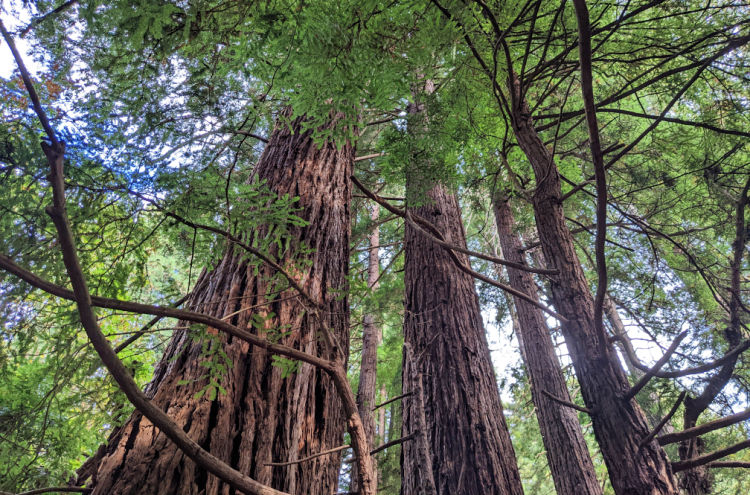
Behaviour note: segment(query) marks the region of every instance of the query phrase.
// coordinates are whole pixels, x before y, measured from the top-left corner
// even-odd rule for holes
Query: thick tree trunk
[[[428,441],[431,470],[418,461],[419,439],[404,443],[402,461],[402,495],[421,495],[430,478],[434,479],[437,495],[522,494],[522,488],[512,445],[505,421],[482,321],[479,304],[472,277],[459,270],[447,252],[407,224],[405,235],[405,284],[406,292],[404,329],[405,351],[405,370],[403,380],[403,391],[412,395],[404,399],[403,436],[418,432],[421,413],[419,403],[423,398],[426,429],[425,435]],[[420,216],[433,223],[450,243],[465,247],[465,238],[457,198],[440,184],[427,191],[426,205],[409,209],[411,214]]]
[[[307,462],[272,468],[266,463],[295,460],[340,445],[346,424],[341,402],[327,373],[303,363],[287,377],[267,352],[222,335],[217,340],[232,362],[222,382],[227,391],[213,399],[195,396],[206,384],[201,347],[190,331],[175,332],[146,392],[195,440],[217,457],[260,482],[289,493],[331,495],[337,488],[338,455],[325,455]],[[350,185],[353,151],[349,144],[337,147],[329,141],[315,146],[310,131],[302,131],[300,118],[291,125],[276,127],[255,171],[275,193],[299,198],[300,215],[310,223],[305,227],[289,226],[292,246],[281,255],[280,264],[290,267],[303,259],[310,264],[299,274],[298,283],[325,308],[315,320],[291,288],[275,296],[270,294],[286,287],[286,281],[268,282],[275,273],[264,264],[257,270],[240,249],[228,249],[218,266],[202,275],[189,304],[190,309],[229,319],[236,325],[258,333],[286,332],[279,341],[316,355],[332,357],[317,335],[322,324],[329,328],[345,352],[348,347],[348,302],[339,296],[347,287]],[[96,494],[216,495],[236,493],[230,487],[199,469],[137,412],[112,437],[93,481]],[[257,314],[267,319],[260,330],[250,325]],[[264,229],[246,235],[251,238],[265,235]]]
[[[557,493],[561,495],[597,495],[602,494],[576,412],[572,409],[562,405],[545,395],[545,391],[560,399],[570,402],[568,389],[554,349],[554,345],[542,311],[522,299],[515,297],[515,305],[518,322],[517,334],[525,364],[530,378],[532,396],[549,464]],[[501,248],[505,259],[518,263],[525,264],[520,237],[513,231],[514,221],[513,214],[507,197],[498,192],[493,198],[493,206]],[[538,300],[536,285],[530,272],[515,269],[507,268],[512,287]]]
[[[369,445],[374,445],[375,427],[375,421],[373,408],[375,404],[377,369],[377,353],[380,340],[380,329],[376,323],[374,315],[364,314],[363,337],[360,371],[357,398],[357,405]],[[373,203],[371,213],[371,219],[374,224],[369,236],[368,287],[373,291],[377,289],[380,271],[379,258],[379,228],[377,224],[379,217],[379,204]],[[358,485],[355,466],[352,472],[351,491],[358,492]],[[374,488],[377,489],[377,477],[376,475]],[[373,468],[377,473],[377,467],[373,464]]]
[[[563,208],[559,174],[553,157],[536,132],[528,106],[522,99],[518,82],[516,78],[511,84],[515,102],[510,120],[519,145],[531,163],[537,182],[533,200],[537,226],[544,255],[551,268],[560,271],[551,281],[551,291],[556,310],[568,321],[562,323],[562,329],[579,382],[586,407],[592,410],[592,424],[615,491],[619,495],[640,495],[677,494],[677,488],[667,456],[655,440],[639,448],[640,441],[649,434],[649,428],[643,412],[634,399],[622,400],[630,385],[607,335],[597,330],[594,320],[594,307],[592,295],[574,247],[572,236],[566,224]]]

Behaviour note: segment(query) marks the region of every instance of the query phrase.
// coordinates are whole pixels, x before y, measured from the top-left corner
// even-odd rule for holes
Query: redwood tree
[[[413,394],[404,401],[403,435],[426,436],[429,460],[424,458],[424,449],[418,438],[403,445],[402,464],[402,493],[406,495],[431,493],[424,488],[434,481],[436,494],[523,494],[514,452],[504,418],[473,278],[459,269],[450,254],[407,222],[405,234],[405,314],[404,329],[405,361],[403,391]],[[421,206],[407,208],[408,213],[431,222],[452,245],[465,246],[466,242],[457,197],[443,185],[438,184],[429,189]],[[407,191],[418,186],[413,182],[407,185]],[[463,255],[458,254],[460,261],[469,263]]]
[[[599,485],[577,416],[576,411],[553,400],[550,395],[570,403],[569,394],[544,315],[540,309],[515,296],[514,301],[518,322],[517,331],[525,366],[529,374],[533,401],[557,494],[601,494],[603,489]],[[493,197],[493,208],[504,259],[515,263],[526,264],[519,235],[514,230],[515,221],[508,196],[498,190]],[[538,300],[536,284],[530,272],[507,267],[510,283],[512,287]]]
[[[339,457],[336,453],[285,466],[268,466],[270,462],[292,461],[341,445],[345,424],[341,401],[327,372],[307,364],[275,363],[270,353],[226,336],[221,336],[209,328],[205,331],[176,331],[147,390],[155,404],[163,408],[193,439],[214,455],[263,484],[294,494],[328,494],[336,492]],[[254,175],[279,196],[298,197],[296,205],[306,225],[288,225],[289,243],[275,253],[279,264],[293,274],[306,295],[293,290],[266,265],[258,265],[230,244],[218,265],[202,274],[188,305],[191,309],[221,318],[314,355],[334,358],[337,351],[321,343],[320,331],[330,331],[336,345],[346,354],[348,347],[348,303],[346,297],[349,242],[350,177],[354,151],[348,142],[338,146],[331,139],[315,144],[313,131],[303,129],[303,118],[276,127],[258,163]],[[137,412],[113,434],[91,482],[95,494],[207,494],[230,493],[231,488],[201,470]],[[226,393],[206,393],[206,349],[219,355],[217,345],[227,355],[229,365],[220,383]],[[244,233],[244,238],[256,241],[269,234],[267,227]]]
[[[614,348],[606,333],[598,329],[594,317],[594,300],[574,246],[572,235],[567,225],[563,208],[559,174],[554,158],[539,136],[535,128],[528,105],[522,97],[519,80],[512,75],[509,85],[512,96],[510,121],[519,146],[529,160],[538,182],[532,200],[542,249],[550,268],[558,270],[558,274],[550,279],[551,296],[557,311],[566,319],[561,325],[586,405],[590,410],[594,431],[616,493],[629,495],[676,494],[677,488],[667,456],[657,442],[652,440],[644,445],[638,444],[651,433],[643,412],[633,397],[627,396],[630,386]]]

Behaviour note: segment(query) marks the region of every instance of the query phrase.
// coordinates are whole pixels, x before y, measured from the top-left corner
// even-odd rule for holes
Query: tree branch
[[[594,412],[590,409],[565,400],[559,398],[550,393],[546,390],[541,390],[542,393],[551,400],[566,407],[568,407],[576,410],[590,415]]]
[[[750,419],[750,408],[741,412],[712,421],[690,428],[677,432],[666,434],[662,436],[658,439],[660,445],[667,445],[696,437],[712,431],[732,425],[745,420]]]
[[[458,268],[471,276],[501,289],[522,299],[539,308],[543,311],[561,321],[566,322],[566,318],[522,292],[502,283],[496,281],[472,269],[456,256],[455,251],[478,257],[526,271],[542,271],[537,269],[489,256],[480,254],[448,243],[441,239],[442,235],[434,225],[420,217],[415,217],[407,211],[394,207],[364,186],[356,177],[352,176],[352,181],[367,196],[380,204],[393,213],[402,217],[419,232],[442,247],[447,251]],[[433,231],[435,235],[424,230],[418,223]]]
[[[690,469],[707,464],[713,461],[740,451],[746,448],[750,447],[750,440],[746,440],[735,444],[727,448],[716,451],[712,453],[690,459],[686,461],[672,462],[672,468],[673,472],[678,472]]]
[[[638,449],[639,450],[651,442],[654,438],[674,415],[685,398],[687,394],[687,391],[682,391],[677,400],[671,408],[669,412],[664,416],[654,428],[647,436],[643,438],[639,444]]]
[[[387,400],[373,407],[373,411],[378,409],[379,408],[396,401],[409,396],[413,394],[411,392],[409,393],[405,393]]]
[[[581,84],[584,107],[589,133],[589,140],[595,174],[596,186],[596,224],[595,255],[598,280],[594,303],[594,317],[596,329],[599,334],[604,335],[603,310],[604,300],[606,293],[608,279],[605,254],[607,202],[607,194],[606,173],[601,146],[596,113],[596,107],[594,99],[591,52],[591,36],[588,11],[585,0],[573,0],[577,19],[579,40],[579,52],[581,79]]]
[[[689,332],[684,331],[678,335],[664,354],[637,382],[623,395],[623,400],[630,400],[652,379],[667,362],[677,349],[679,345]]]

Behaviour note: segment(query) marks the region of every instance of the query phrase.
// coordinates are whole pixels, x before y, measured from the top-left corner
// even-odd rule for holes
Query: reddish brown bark
[[[602,494],[576,412],[550,399],[543,391],[567,402],[571,401],[546,320],[540,309],[519,298],[514,298],[518,323],[517,330],[525,366],[529,374],[532,395],[549,465],[558,495],[593,495]],[[493,198],[493,206],[501,248],[505,260],[525,264],[521,241],[514,229],[513,213],[507,197],[498,192]],[[507,267],[511,286],[538,300],[536,284],[530,272]]]
[[[261,483],[294,494],[329,494],[336,491],[339,456],[334,454],[283,467],[265,466],[270,462],[295,460],[340,445],[346,424],[341,402],[330,377],[323,371],[305,363],[285,379],[267,352],[232,338],[221,337],[223,348],[233,363],[222,383],[228,392],[213,400],[195,395],[205,384],[200,344],[192,341],[188,332],[175,333],[146,391],[156,404],[165,410],[188,434],[208,451]],[[340,291],[345,290],[348,260],[350,177],[353,155],[351,145],[336,146],[329,141],[316,147],[310,131],[302,132],[299,118],[291,126],[277,126],[258,164],[255,174],[276,193],[299,197],[300,215],[310,223],[304,227],[291,227],[292,245],[282,256],[282,265],[299,259],[302,243],[310,266],[298,279],[304,290],[324,307],[315,318],[291,289],[269,304],[266,294],[274,290],[268,281],[273,272],[263,265],[257,273],[243,253],[229,249],[215,269],[203,273],[189,305],[191,309],[230,319],[237,326],[249,329],[252,314],[273,314],[262,333],[276,327],[289,331],[280,342],[313,354],[335,358],[317,337],[321,324],[331,330],[341,348],[348,349],[348,306]],[[93,482],[96,494],[234,494],[234,490],[199,469],[137,412],[110,438],[110,443]],[[263,228],[249,236],[264,236]]]
[[[434,479],[437,495],[484,494],[522,494],[522,489],[513,449],[507,429],[484,330],[473,278],[457,268],[453,260],[444,248],[434,243],[407,223],[405,235],[405,282],[406,292],[404,329],[405,351],[404,393],[417,392],[404,399],[403,436],[417,433],[421,421],[420,401],[424,403],[425,433],[429,458],[428,467],[419,461],[420,440],[404,443],[402,458],[402,495],[422,494],[430,479]],[[440,184],[428,190],[425,206],[409,208],[410,213],[425,218],[441,231],[446,241],[464,247],[466,243],[457,198]],[[459,258],[466,262],[465,255],[459,254]]]
[[[592,410],[592,425],[609,473],[610,480],[617,495],[640,495],[677,494],[677,488],[667,456],[655,440],[639,448],[640,441],[649,435],[649,427],[643,412],[633,399],[623,400],[629,385],[616,353],[607,335],[595,323],[593,297],[574,247],[572,236],[566,224],[563,208],[559,174],[553,156],[543,143],[534,127],[528,106],[521,96],[518,80],[514,77],[509,86],[514,95],[511,117],[511,123],[519,145],[531,163],[538,182],[533,198],[536,222],[544,255],[551,268],[557,269],[560,274],[551,278],[551,293],[556,309],[568,321],[562,323],[562,330],[580,385],[586,407]]]
[[[357,395],[357,407],[364,426],[364,431],[369,444],[374,447],[375,421],[373,408],[375,404],[377,369],[377,352],[380,339],[380,329],[376,323],[374,315],[368,313],[364,315],[363,336],[360,371]],[[379,216],[379,205],[375,202],[371,207],[371,220],[374,224],[369,236],[368,281],[368,287],[373,291],[377,289],[380,271],[379,258],[379,227],[377,223]],[[351,491],[358,492],[358,480],[353,470],[351,487]],[[377,490],[377,476],[374,481]],[[376,467],[373,461],[373,469],[377,471]]]

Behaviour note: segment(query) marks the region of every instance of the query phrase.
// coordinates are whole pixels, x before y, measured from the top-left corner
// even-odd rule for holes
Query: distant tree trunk
[[[175,332],[146,392],[195,440],[214,455],[258,481],[283,491],[301,495],[329,495],[336,492],[339,455],[322,456],[313,460],[284,467],[269,467],[265,463],[298,459],[340,445],[346,425],[341,402],[328,375],[306,363],[286,377],[267,352],[237,340],[220,336],[220,344],[232,362],[223,382],[226,392],[211,400],[205,395],[197,399],[195,395],[205,384],[200,342],[195,342],[190,331]],[[290,126],[278,125],[256,167],[256,176],[279,195],[298,196],[299,215],[310,223],[304,227],[290,226],[292,245],[281,255],[280,264],[290,266],[304,257],[309,263],[297,280],[312,298],[323,304],[322,323],[331,329],[342,348],[348,349],[348,301],[340,295],[347,288],[350,184],[354,150],[348,143],[338,147],[330,141],[315,146],[311,131],[302,131],[302,119],[295,120]],[[217,267],[203,273],[188,306],[193,310],[232,320],[235,325],[258,332],[251,324],[253,315],[268,318],[262,332],[289,332],[278,337],[280,342],[323,357],[330,354],[316,336],[321,323],[305,312],[305,306],[290,288],[275,296],[270,294],[286,287],[286,282],[268,283],[274,272],[264,265],[257,271],[240,249],[228,249]],[[230,487],[198,468],[137,412],[112,437],[92,483],[96,494],[213,495],[235,493]],[[245,234],[250,239],[265,235],[264,229]]]
[[[569,392],[555,351],[553,342],[542,311],[538,308],[521,299],[516,297],[517,336],[522,349],[522,354],[530,379],[532,396],[548,460],[556,490],[559,495],[597,495],[602,494],[576,412],[554,401],[545,395],[544,391],[570,403]],[[507,197],[498,191],[493,197],[493,206],[501,248],[505,259],[518,263],[526,264],[519,235],[513,231],[514,217]],[[508,267],[510,286],[538,300],[536,285],[531,273]]]
[[[377,432],[380,438],[380,443],[384,443],[388,440],[386,436],[386,407],[381,407],[378,411],[378,428]],[[387,400],[387,393],[385,384],[382,384],[380,390],[380,396],[383,401]]]
[[[380,329],[376,323],[374,315],[368,313],[364,315],[363,336],[360,371],[357,398],[357,404],[360,416],[362,420],[366,436],[369,444],[374,446],[375,426],[375,421],[373,408],[375,404],[377,368],[377,353],[380,340]],[[377,224],[379,217],[379,204],[373,203],[371,213],[371,220],[374,224],[369,236],[368,286],[371,291],[377,290],[380,271],[379,258],[379,228]],[[351,491],[358,492],[358,484],[355,465],[353,472],[351,486]],[[373,464],[373,468],[377,473],[377,466]],[[374,488],[377,489],[377,481]]]
[[[667,456],[655,440],[639,448],[640,441],[649,434],[649,427],[643,412],[634,399],[626,400],[622,398],[629,388],[629,383],[608,336],[595,328],[593,298],[575,249],[572,236],[567,226],[563,209],[560,177],[553,156],[541,140],[534,126],[528,105],[522,98],[518,79],[513,75],[510,82],[514,103],[510,120],[519,145],[531,164],[537,180],[533,201],[537,226],[544,255],[550,267],[560,272],[551,278],[551,294],[557,311],[569,321],[562,323],[563,334],[580,384],[585,406],[592,410],[592,425],[609,473],[610,480],[617,495],[640,495],[677,494],[677,488]]]
[[[411,441],[403,444],[402,469],[402,495],[421,495],[428,477],[433,477],[439,495],[508,494],[522,494],[522,488],[512,445],[505,421],[482,321],[479,303],[472,277],[459,270],[447,252],[407,224],[405,235],[405,286],[406,290],[404,336],[406,352],[402,391],[414,394],[404,399],[403,436],[417,432],[420,417],[418,392],[422,384],[426,424],[427,436],[432,472],[425,472],[417,454],[419,442]],[[427,192],[427,202],[422,206],[409,208],[410,212],[432,222],[443,234],[448,242],[461,246],[466,244],[457,198],[441,185],[436,185]],[[407,184],[407,192],[415,184]]]

